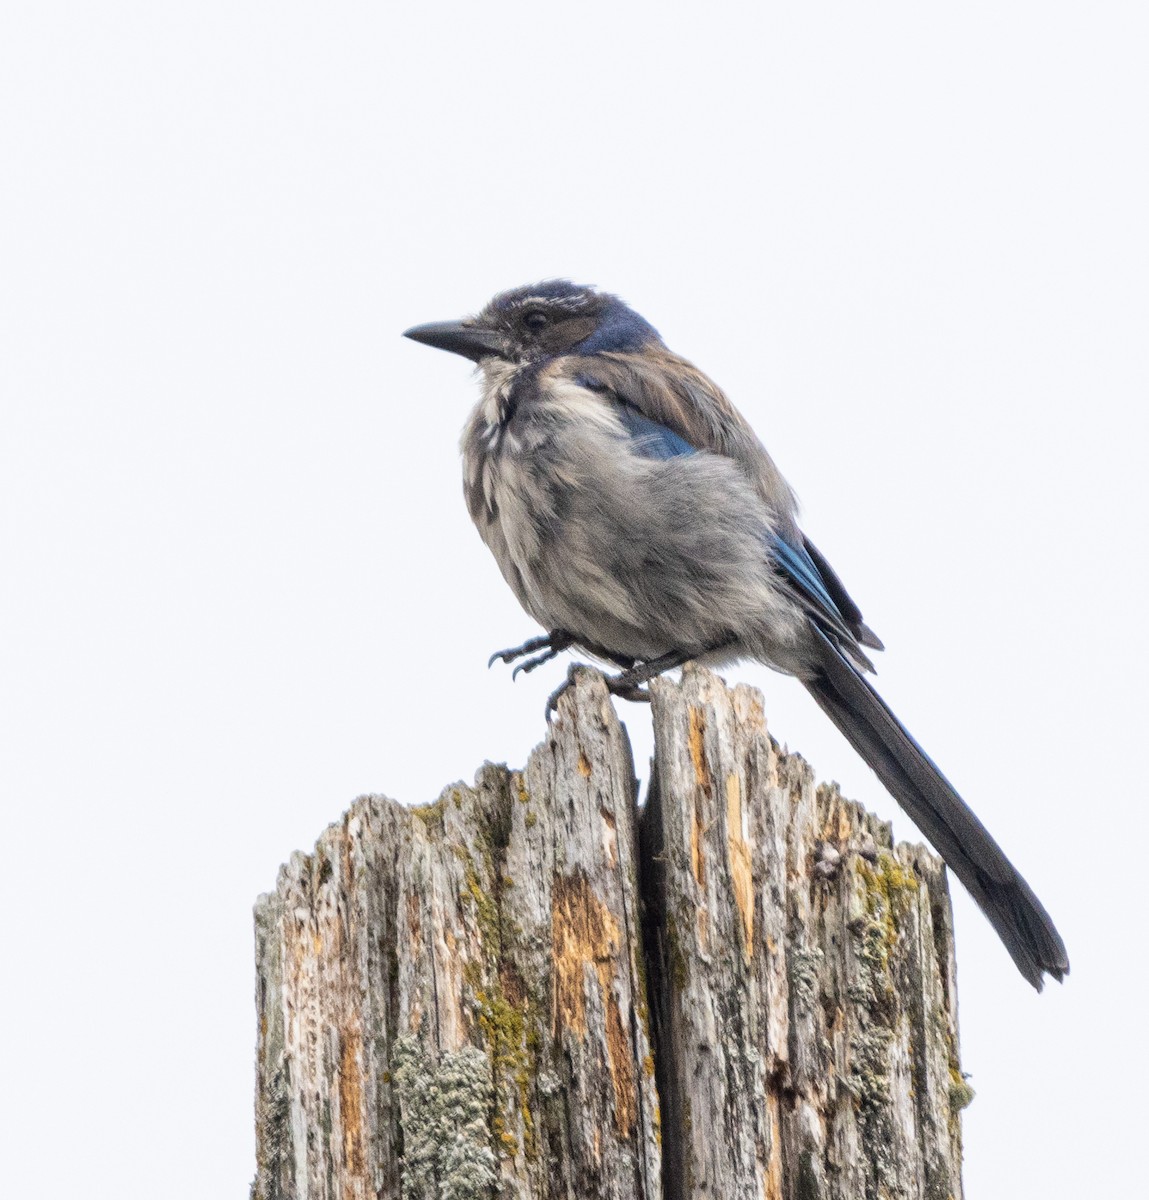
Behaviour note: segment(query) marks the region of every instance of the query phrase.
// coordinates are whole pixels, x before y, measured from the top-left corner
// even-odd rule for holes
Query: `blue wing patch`
[[[816,563],[804,547],[798,548],[775,533],[768,538],[768,548],[772,562],[792,587],[813,621],[825,631],[834,635],[840,648],[865,670],[873,671],[873,665],[861,648],[858,635],[832,597],[827,584]],[[863,631],[870,633],[863,624]],[[878,641],[870,634],[872,641]]]
[[[659,460],[665,460],[697,453],[696,448],[667,427],[646,417],[627,404],[619,404],[617,411],[620,421],[631,437],[634,451],[641,456]]]
[[[770,535],[769,544],[772,559],[807,598],[815,602],[818,607],[825,610],[837,621],[842,621],[842,614],[828,592],[824,581],[813,561],[805,551],[798,549],[777,535]]]
[[[637,409],[616,395],[613,395],[614,409],[623,427],[632,439],[634,451],[640,456],[657,460],[665,460],[697,453],[697,448],[666,426],[645,416]],[[611,394],[611,389],[591,373],[584,371],[575,376],[575,382],[580,386],[602,394]]]

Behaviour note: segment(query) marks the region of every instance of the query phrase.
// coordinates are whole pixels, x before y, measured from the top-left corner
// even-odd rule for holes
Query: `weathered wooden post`
[[[322,835],[312,855],[296,854],[256,909],[259,1032],[255,1198],[481,1200],[489,1198],[791,1200],[961,1196],[959,1111],[971,1095],[959,1072],[951,912],[942,866],[922,847],[892,846],[888,828],[828,787],[816,787],[809,767],[768,738],[759,694],[688,667],[681,681],[653,684],[656,763],[650,801],[639,816],[630,747],[598,674],[581,670],[556,723],[522,772],[486,765],[473,786],[453,785],[431,806],[413,809],[365,796]]]

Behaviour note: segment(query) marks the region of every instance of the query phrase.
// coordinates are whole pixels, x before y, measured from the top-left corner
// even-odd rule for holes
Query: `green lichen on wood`
[[[464,886],[471,901],[483,944],[484,952],[491,951],[497,957],[501,943],[499,913],[497,901],[483,889],[473,861],[468,858],[464,865]]]
[[[511,802],[526,795],[520,776],[507,774],[504,768],[486,767],[482,781],[495,792],[495,802],[476,831],[476,848],[482,864],[464,847],[456,846],[453,851],[463,865],[463,894],[469,899],[481,940],[482,958],[465,966],[464,977],[473,997],[476,1021],[487,1050],[493,1087],[489,1123],[495,1146],[501,1154],[512,1158],[520,1152],[519,1140],[505,1116],[512,1109],[518,1110],[524,1156],[533,1161],[538,1155],[538,1139],[531,1104],[533,1084],[538,1075],[542,1020],[541,1007],[532,997],[524,980],[509,961],[508,950],[522,933],[502,910],[502,893],[516,885],[505,869],[504,853],[510,834]],[[492,891],[484,888],[484,879],[490,880]]]
[[[948,1094],[951,1112],[955,1116],[970,1104],[975,1097],[976,1093],[955,1064],[951,1060],[950,1067],[950,1084]]]
[[[944,1044],[948,1062],[949,1084],[948,1088],[949,1118],[950,1133],[960,1144],[960,1113],[974,1101],[976,1093],[961,1070],[954,1032],[950,1027],[944,1009],[936,1009],[932,1017],[938,1034]]]
[[[960,1124],[960,1113],[974,1101],[976,1093],[961,1070],[954,1035],[947,1027],[945,1031],[945,1040],[948,1053],[949,1083],[948,1093],[949,1109],[949,1123],[951,1136],[960,1144],[961,1131]]]
[[[897,1001],[889,956],[897,943],[900,924],[917,894],[918,884],[912,872],[907,871],[889,852],[882,850],[873,866],[859,856],[853,866],[864,891],[865,913],[858,934],[857,976],[848,990],[850,999],[860,1007],[861,1024],[851,1039],[851,1089],[864,1110],[873,1112],[889,1102],[888,1053],[896,1017]]]
[[[856,1006],[856,1023],[850,1037],[850,1067],[848,1085],[857,1103],[867,1155],[879,1193],[883,1188],[892,1193],[898,1186],[898,1166],[891,1149],[898,1143],[891,1106],[890,1051],[901,1016],[892,960],[904,922],[919,894],[918,878],[891,853],[882,848],[873,864],[858,855],[852,864],[863,900],[861,921],[852,926],[857,937],[856,974],[847,992]]]
[[[399,1106],[403,1142],[402,1171],[402,1200],[488,1200],[497,1178],[497,1163],[489,1144],[488,1117],[491,1095],[490,1067],[486,1054],[471,1045],[454,1052],[432,1053],[423,1038],[405,1037],[398,1039],[393,1050],[393,1075]]]
[[[905,868],[889,851],[881,850],[872,866],[859,856],[856,863],[856,871],[865,888],[868,912],[880,920],[886,945],[891,948],[896,944],[901,921],[918,895],[920,884],[912,870]]]
[[[410,809],[411,814],[427,826],[429,831],[442,832],[444,825],[444,814],[446,798],[446,794],[437,800],[424,805],[414,806]],[[458,796],[457,792],[451,794]]]
[[[532,1082],[538,1074],[538,1061],[542,1041],[539,1023],[540,1015],[526,997],[517,1005],[508,996],[521,990],[521,984],[510,985],[501,978],[493,988],[476,987],[475,997],[478,1008],[478,1022],[489,1050],[496,1089],[500,1093],[508,1085],[513,1088],[522,1128],[524,1154],[528,1160],[535,1160],[538,1152],[535,1122],[531,1107]],[[514,1133],[509,1130],[503,1112],[502,1095],[497,1095],[492,1121],[492,1130],[498,1146],[511,1157],[518,1153],[519,1145]]]
[[[866,1005],[872,1013],[881,1015],[883,1024],[890,1024],[896,1003],[895,989],[890,966],[891,953],[897,944],[902,923],[918,897],[919,882],[913,872],[905,867],[888,851],[882,850],[873,865],[858,855],[854,862],[854,877],[861,887],[863,914],[860,923],[852,926],[858,936],[858,976],[848,988],[848,996],[856,1003]]]

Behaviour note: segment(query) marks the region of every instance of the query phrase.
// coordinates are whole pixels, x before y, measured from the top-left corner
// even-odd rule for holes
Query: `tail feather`
[[[980,821],[879,696],[826,635],[813,626],[819,645],[821,671],[804,682],[816,701],[874,771],[965,886],[998,933],[1022,975],[1040,992],[1045,972],[1059,980],[1070,970],[1065,946],[1046,910]]]

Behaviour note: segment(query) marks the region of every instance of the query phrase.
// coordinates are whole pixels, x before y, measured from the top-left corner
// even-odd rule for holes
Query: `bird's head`
[[[477,316],[458,321],[430,323],[406,330],[405,337],[464,356],[477,363],[493,358],[516,364],[534,363],[568,354],[593,354],[606,351],[634,351],[660,339],[657,333],[646,321],[615,296],[562,280],[552,280],[511,290],[495,296]]]

